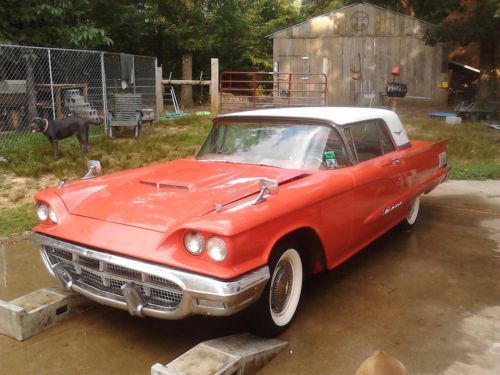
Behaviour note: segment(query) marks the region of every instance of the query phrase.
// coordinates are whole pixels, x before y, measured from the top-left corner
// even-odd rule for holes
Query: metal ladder
[[[172,104],[176,113],[180,113],[178,102],[175,93],[173,86],[165,86],[164,91],[164,104]]]

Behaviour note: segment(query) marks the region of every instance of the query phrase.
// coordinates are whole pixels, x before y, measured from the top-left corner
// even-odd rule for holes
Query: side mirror
[[[102,169],[100,161],[94,160],[89,160],[88,159],[87,164],[88,171],[85,176],[82,177],[82,180],[84,180],[96,177],[96,175],[100,175],[102,171]]]
[[[260,203],[266,200],[265,195],[266,194],[272,195],[276,195],[277,194],[279,190],[279,186],[277,181],[265,178],[263,178],[259,180],[262,186],[262,187],[256,199],[252,202],[252,206]]]

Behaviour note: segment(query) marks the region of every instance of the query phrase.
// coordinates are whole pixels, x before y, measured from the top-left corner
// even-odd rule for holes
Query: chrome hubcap
[[[278,264],[276,269],[275,278],[273,279],[270,292],[271,292],[271,307],[272,311],[276,314],[280,314],[285,308],[290,298],[293,284],[293,271],[291,265],[288,261],[283,261]]]

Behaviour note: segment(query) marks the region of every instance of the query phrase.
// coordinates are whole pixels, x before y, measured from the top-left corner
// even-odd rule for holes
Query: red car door
[[[365,246],[397,223],[400,217],[403,203],[400,199],[403,192],[403,166],[400,159],[400,151],[397,152],[384,122],[380,120],[373,120],[350,125],[344,130],[352,154],[357,164],[351,168],[354,180],[352,242],[349,250],[354,251]]]

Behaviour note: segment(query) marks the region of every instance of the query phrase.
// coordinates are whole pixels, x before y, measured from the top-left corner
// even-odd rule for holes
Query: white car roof
[[[389,110],[373,108],[347,107],[294,107],[292,108],[277,108],[238,112],[218,116],[218,118],[235,117],[276,117],[274,118],[287,117],[312,119],[332,122],[339,126],[342,126],[358,122],[375,119],[381,119],[385,121],[388,126],[397,146],[402,146],[409,143],[409,139],[403,126],[397,114]]]

